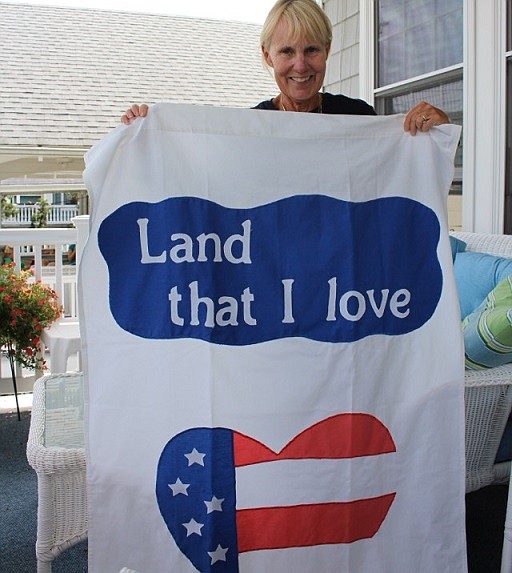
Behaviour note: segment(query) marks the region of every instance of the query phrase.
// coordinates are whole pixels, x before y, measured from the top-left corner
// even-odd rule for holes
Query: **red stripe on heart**
[[[339,459],[359,457],[395,452],[396,448],[390,433],[384,424],[372,415],[360,413],[345,413],[336,415],[321,421],[308,428],[296,436],[278,453],[253,438],[234,432],[234,459],[236,467],[278,460],[305,459]]]
[[[238,549],[240,553],[249,551],[295,547],[304,547],[329,544],[349,543],[373,537],[379,529],[387,514],[396,494],[392,493],[379,497],[345,502],[237,510],[237,527]]]

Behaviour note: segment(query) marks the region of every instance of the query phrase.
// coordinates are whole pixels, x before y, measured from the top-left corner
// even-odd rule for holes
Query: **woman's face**
[[[326,69],[326,62],[329,49],[320,42],[310,41],[300,38],[294,42],[293,36],[288,29],[288,24],[282,20],[277,26],[272,36],[269,49],[262,48],[264,57],[268,65],[273,68],[276,82],[282,94],[297,104],[305,104],[315,98],[322,87]]]

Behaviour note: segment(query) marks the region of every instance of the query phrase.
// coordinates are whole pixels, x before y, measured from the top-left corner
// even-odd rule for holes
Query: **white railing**
[[[75,226],[71,228],[11,229],[0,228],[0,246],[8,246],[13,248],[14,260],[17,269],[30,267],[35,280],[40,280],[55,290],[64,309],[65,315],[74,318],[78,316],[77,299],[77,270],[81,257],[82,251],[88,236],[89,215],[75,217],[72,222]],[[76,265],[69,265],[66,261],[67,246],[71,244],[76,244]],[[2,364],[0,360],[0,379],[11,376],[9,372],[2,372]],[[22,378],[21,368],[18,377]]]
[[[72,223],[72,219],[78,215],[78,205],[51,205],[47,220],[47,225],[67,225]],[[14,216],[2,219],[1,226],[4,227],[17,227],[22,226],[29,227],[31,224],[33,216],[39,208],[38,205],[17,205],[17,212]]]

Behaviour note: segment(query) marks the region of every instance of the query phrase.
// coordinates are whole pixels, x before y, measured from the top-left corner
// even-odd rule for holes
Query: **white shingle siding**
[[[133,102],[175,102],[242,107],[250,107],[278,93],[274,81],[262,65],[259,48],[260,25],[170,16],[0,3],[0,52],[2,56],[0,79],[0,144],[25,145],[89,146],[118,124],[120,115]]]
[[[340,93],[353,97],[359,97],[359,0],[324,0],[324,8],[333,25],[333,43],[326,76],[325,85],[326,91],[334,93]]]

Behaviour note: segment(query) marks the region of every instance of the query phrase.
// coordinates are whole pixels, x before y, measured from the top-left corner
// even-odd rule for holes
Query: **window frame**
[[[464,184],[462,222],[464,231],[495,233],[504,233],[505,215],[506,124],[504,120],[506,108],[506,60],[511,54],[506,49],[506,9],[508,0],[498,0],[494,2],[479,2],[475,0],[464,0],[463,27],[463,77],[464,89],[463,106],[464,138],[463,161],[463,180]],[[359,88],[360,96],[373,105],[375,101],[375,0],[360,0],[360,65]],[[477,102],[485,102],[485,105],[479,105],[477,114]],[[422,77],[405,81],[411,82]],[[492,36],[493,42],[487,41]]]
[[[505,105],[505,171],[504,179],[505,189],[505,201],[504,208],[505,212],[504,229],[506,233],[512,234],[512,159],[511,155],[512,149],[512,0],[506,0],[505,11],[505,16],[506,26],[505,31],[506,35],[505,42],[505,96],[506,100]]]

